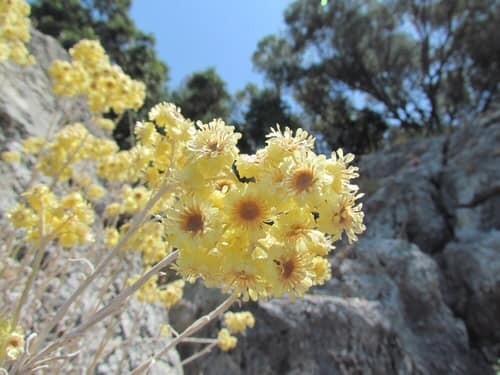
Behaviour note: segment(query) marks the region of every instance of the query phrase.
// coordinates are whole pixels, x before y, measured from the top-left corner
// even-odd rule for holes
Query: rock
[[[308,296],[303,299],[292,302],[281,300],[259,303],[259,308],[255,310],[256,326],[243,337],[239,339],[238,347],[228,355],[215,354],[206,361],[203,370],[203,374],[222,374],[224,368],[231,368],[233,374],[375,374],[408,373],[415,367],[398,343],[396,334],[390,330],[390,324],[387,318],[382,315],[379,304],[359,299],[349,299],[327,296]]]
[[[340,266],[339,276],[315,291],[315,295],[293,302],[282,300],[260,303],[253,310],[256,317],[256,327],[239,341],[237,350],[228,354],[213,354],[202,368],[204,374],[216,374],[226,367],[239,369],[234,374],[419,374],[487,374],[490,369],[477,353],[470,350],[467,333],[463,322],[455,317],[446,304],[440,291],[439,271],[436,262],[413,245],[405,241],[397,240],[370,239],[361,242],[350,250],[349,255]]]
[[[445,142],[443,136],[435,139],[410,143],[404,149],[399,146],[392,150],[386,150],[364,157],[360,164],[360,173],[362,177],[360,181],[361,191],[365,191],[362,186],[369,181],[376,181],[376,187],[364,202],[367,231],[363,236],[377,238],[398,238],[405,239],[418,245],[423,251],[431,253],[439,251],[453,234],[449,222],[449,214],[443,208],[439,179],[444,161],[443,149]]]
[[[484,233],[473,241],[468,242],[452,242],[447,245],[440,259],[440,263],[444,274],[445,284],[445,296],[448,303],[455,312],[466,324],[472,346],[480,348],[492,362],[496,361],[500,348],[500,230]]]
[[[91,115],[81,99],[57,99],[52,92],[50,78],[48,72],[51,62],[55,59],[69,60],[69,55],[56,40],[33,29],[28,48],[38,61],[32,66],[23,66],[10,62],[0,63],[0,75],[2,83],[0,87],[0,152],[8,150],[21,150],[21,140],[29,136],[47,136],[53,131],[58,129],[64,124],[77,121],[86,121]],[[28,166],[21,164],[12,167],[0,161],[0,191],[2,195],[0,202],[0,216],[15,203],[16,198],[30,178],[31,172]]]
[[[500,110],[474,125],[466,126],[450,135],[447,150],[447,162],[443,168],[442,179],[443,202],[448,212],[453,213],[455,236],[459,239],[466,239],[470,236],[474,237],[476,231],[489,231],[493,229],[500,229],[500,169]]]

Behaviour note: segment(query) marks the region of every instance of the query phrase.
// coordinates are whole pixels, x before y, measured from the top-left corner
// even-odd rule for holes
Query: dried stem
[[[238,298],[235,294],[233,294],[223,302],[215,309],[206,315],[200,318],[193,323],[161,350],[150,358],[143,362],[132,371],[129,375],[137,375],[142,373],[151,367],[154,362],[170,350],[174,348],[185,339],[198,331],[229,309],[231,306]]]
[[[150,209],[156,204],[158,200],[172,188],[170,184],[164,183],[156,193],[147,203],[144,208],[133,217],[130,228],[123,236],[115,247],[101,262],[90,276],[82,282],[75,292],[71,296],[60,308],[52,320],[48,323],[40,334],[32,351],[36,354],[32,358],[28,359],[24,365],[28,366],[38,360],[42,355],[55,347],[53,344],[39,352],[40,347],[43,343],[48,335],[53,329],[62,319],[70,307],[75,301],[96,278],[102,275],[103,271],[108,264],[121,250],[140,226],[146,217]],[[24,367],[21,364],[21,369]]]

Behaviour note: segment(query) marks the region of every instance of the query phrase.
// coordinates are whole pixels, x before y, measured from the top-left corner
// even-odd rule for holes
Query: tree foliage
[[[322,123],[323,127],[344,128],[338,117],[351,107],[356,119],[369,110],[359,108],[364,105],[380,114],[382,120],[399,125],[405,129],[423,129],[429,132],[438,132],[485,111],[498,99],[500,78],[500,46],[496,41],[495,29],[500,19],[500,0],[341,0],[329,1],[324,7],[317,1],[297,0],[285,11],[286,33],[283,37],[266,37],[260,42],[253,62],[271,80],[280,87],[284,85],[291,88],[297,100],[312,117],[314,123]],[[342,106],[345,99],[351,102],[350,106]],[[369,131],[379,137],[380,131]],[[353,128],[354,136],[359,131]]]
[[[243,134],[243,139],[239,147],[246,152],[255,152],[256,149],[265,146],[266,134],[268,134],[271,127],[275,127],[278,123],[282,128],[288,127],[294,130],[299,127],[299,121],[291,112],[289,107],[276,89],[272,88],[259,89],[254,84],[249,84],[244,89],[237,93],[236,98],[240,103],[243,103],[243,124],[239,125],[240,130]]]
[[[129,143],[130,131],[130,124],[135,122],[135,119],[143,117],[150,107],[167,97],[166,84],[168,77],[168,66],[158,58],[156,54],[154,37],[137,29],[129,14],[132,0],[34,0],[31,5],[31,17],[36,28],[45,33],[53,36],[58,39],[65,48],[69,48],[83,38],[98,39],[105,49],[113,62],[121,66],[124,71],[133,78],[146,83],[146,98],[142,111],[135,115],[129,113],[118,125],[115,136],[122,147]]]
[[[226,84],[213,67],[208,69],[191,74],[181,86],[181,87],[172,93],[172,101],[182,108],[183,115],[193,120],[199,120],[203,122],[207,122],[215,118],[220,118],[227,120],[230,113],[230,96],[226,88]]]

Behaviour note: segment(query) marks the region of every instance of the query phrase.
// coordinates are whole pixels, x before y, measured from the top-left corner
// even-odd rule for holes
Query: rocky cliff
[[[331,257],[333,279],[302,300],[277,300],[249,305],[256,317],[256,326],[240,339],[237,349],[228,354],[215,352],[185,369],[186,373],[223,374],[493,374],[491,365],[500,354],[500,113],[493,113],[475,123],[465,124],[449,134],[430,139],[416,139],[364,157],[360,160],[361,190],[367,193],[364,202],[367,230],[358,244],[339,246]],[[31,48],[39,63],[32,67],[19,67],[12,64],[0,64],[0,151],[18,148],[21,136],[45,133],[50,126],[58,126],[69,121],[84,120],[89,115],[79,101],[58,101],[51,95],[46,69],[52,59],[66,56],[53,40],[34,32]],[[186,290],[187,298],[194,302],[183,304],[172,312],[173,323],[181,327],[215,305],[221,296],[217,293],[196,286]],[[29,172],[28,167],[15,169],[0,163],[1,212],[11,206]],[[160,311],[146,309],[142,314],[151,314],[149,321],[157,321]],[[102,369],[113,369],[113,358]]]

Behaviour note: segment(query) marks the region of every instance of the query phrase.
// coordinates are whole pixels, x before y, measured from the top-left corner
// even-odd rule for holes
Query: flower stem
[[[87,277],[65,303],[61,306],[52,320],[47,324],[34,345],[33,352],[37,353],[40,347],[48,335],[53,329],[62,319],[70,307],[75,301],[96,278],[101,275],[103,271],[108,264],[122,249],[128,241],[141,225],[146,217],[149,211],[158,201],[158,200],[173,187],[169,184],[164,183],[152,198],[148,201],[143,209],[134,216],[129,229],[120,240],[113,250],[107,255],[95,269],[93,273]],[[47,352],[48,349],[54,347],[51,345],[37,354],[29,360],[26,364],[31,363],[39,358],[42,353]]]
[[[160,357],[170,350],[174,348],[186,338],[195,333],[229,309],[234,302],[238,299],[238,295],[232,294],[214,310],[197,320],[184,330],[180,335],[176,337],[160,351],[142,363],[129,373],[132,375],[137,375],[143,373],[144,370],[150,368],[153,363]]]

